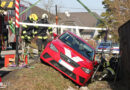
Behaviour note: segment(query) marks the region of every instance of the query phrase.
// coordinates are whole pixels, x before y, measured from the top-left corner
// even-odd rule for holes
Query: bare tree
[[[43,6],[42,6],[47,12],[46,13],[48,14],[49,18],[49,20],[52,20],[50,21],[54,20],[54,16],[52,16],[51,12],[52,14],[52,10],[54,5],[54,0],[42,0],[42,2],[41,2]]]
[[[51,9],[52,11],[52,6],[54,6],[54,0],[44,0],[42,1],[43,5],[43,9],[44,7],[45,9],[48,13],[47,13],[50,18]]]
[[[55,17],[54,16],[56,14],[55,7],[56,4],[55,4],[54,0],[42,0],[43,8],[46,10],[49,17],[49,20],[54,20]],[[59,13],[60,12],[62,7],[61,2],[61,0],[59,4],[57,4],[57,13]],[[53,12],[53,15],[52,14]]]
[[[44,5],[46,10],[50,13],[52,8],[53,5],[54,7],[54,0],[48,0]]]
[[[114,10],[115,14],[114,12],[115,18],[116,16],[119,23],[119,25],[123,24],[125,22],[130,19],[130,0],[114,0],[114,4],[113,2],[114,6],[113,4],[114,8],[113,6]]]

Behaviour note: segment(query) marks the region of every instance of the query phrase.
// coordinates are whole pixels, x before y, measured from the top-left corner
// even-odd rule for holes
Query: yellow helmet
[[[38,16],[35,14],[31,14],[29,17],[30,20],[33,21],[37,21],[38,20]]]

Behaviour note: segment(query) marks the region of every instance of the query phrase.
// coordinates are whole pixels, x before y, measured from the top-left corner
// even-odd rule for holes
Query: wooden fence
[[[128,88],[130,88],[130,20],[124,24],[120,27],[118,31],[119,31],[120,43],[120,57],[121,55],[120,64],[120,68],[119,75],[120,81],[124,83],[124,85]]]

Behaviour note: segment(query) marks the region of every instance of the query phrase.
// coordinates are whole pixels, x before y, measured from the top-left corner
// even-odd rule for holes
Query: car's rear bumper
[[[50,49],[49,46],[50,45],[48,45],[43,52],[40,57],[41,59],[52,66],[65,75],[75,82],[79,85],[84,85],[91,77],[92,73],[91,71],[91,74],[88,74],[86,73],[82,70],[80,64],[79,66],[75,66],[74,68],[74,66],[69,64],[69,63],[62,59],[61,60],[60,53],[61,52],[56,52]],[[67,67],[64,65],[69,65]],[[62,64],[61,62],[62,60]]]
[[[96,53],[104,53],[109,54],[110,52],[110,50],[97,50]]]

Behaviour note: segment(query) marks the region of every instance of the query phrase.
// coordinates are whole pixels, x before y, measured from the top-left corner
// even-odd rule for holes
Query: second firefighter
[[[37,37],[37,41],[36,42],[38,47],[38,51],[39,57],[42,51],[46,46],[48,42],[48,37],[47,30],[49,33],[51,37],[52,33],[52,28],[50,27],[39,27],[39,29],[38,29],[33,33],[35,33]],[[47,14],[43,14],[41,20],[40,19],[38,23],[47,24],[49,24],[48,19],[48,15]]]

